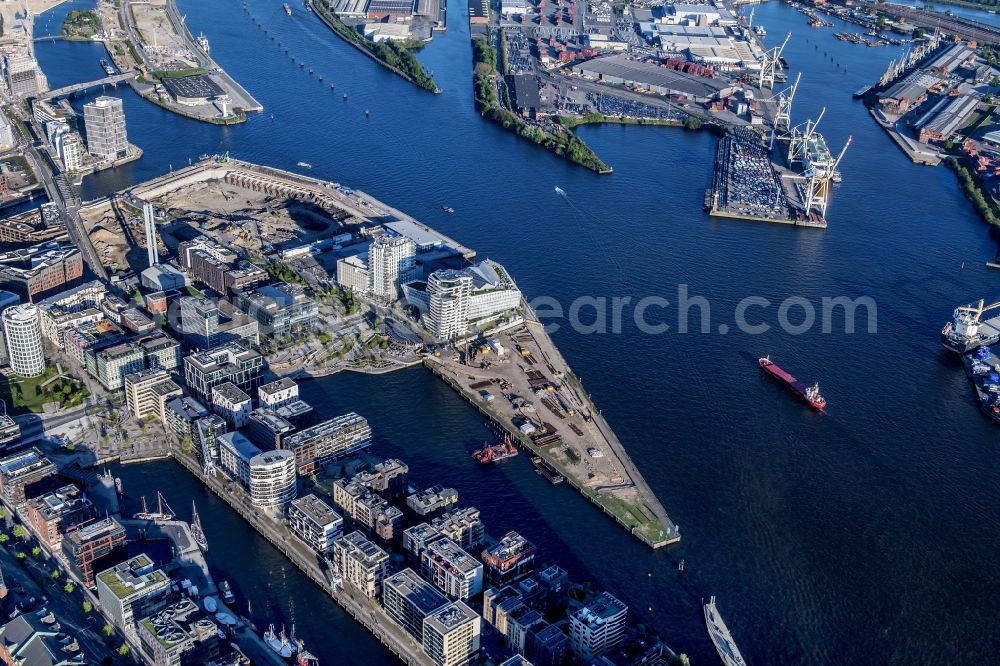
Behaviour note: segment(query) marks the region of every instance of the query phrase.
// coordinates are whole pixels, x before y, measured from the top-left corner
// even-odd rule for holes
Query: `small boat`
[[[348,97],[347,93],[343,93],[342,97],[343,97],[344,100],[348,99]]]
[[[704,604],[704,615],[709,635],[724,666],[747,666],[726,625],[718,613],[714,595],[708,603]]]
[[[442,210],[447,213],[453,213],[455,212],[454,208],[450,207],[451,206],[442,205]]]
[[[116,493],[120,496],[124,495],[123,494],[123,485],[122,481],[120,477],[116,477],[114,482],[115,484]]]
[[[566,192],[560,187],[556,186],[554,189],[555,192],[560,195],[565,196]]]
[[[284,3],[283,4],[283,8],[286,14],[290,16],[291,16],[292,12],[292,9],[290,5],[286,2]]]
[[[235,597],[228,582],[228,581],[223,580],[220,585],[220,589],[222,596],[223,600],[228,604],[233,604],[235,601]]]
[[[301,167],[302,168],[311,169],[312,165],[310,163],[299,161],[301,162],[297,162],[297,166]]]

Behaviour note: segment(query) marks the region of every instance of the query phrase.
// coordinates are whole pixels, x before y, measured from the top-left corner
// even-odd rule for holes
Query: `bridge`
[[[48,91],[41,96],[42,99],[52,99],[56,97],[65,96],[84,91],[93,88],[106,85],[116,85],[121,82],[133,79],[138,75],[134,72],[129,72],[106,77],[98,80],[75,84]]]
[[[43,35],[32,38],[35,43],[46,42],[50,42],[59,41],[64,39],[62,35]]]

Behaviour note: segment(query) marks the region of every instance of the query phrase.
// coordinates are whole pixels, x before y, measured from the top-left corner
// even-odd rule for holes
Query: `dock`
[[[475,350],[468,347],[452,356],[427,356],[425,366],[447,383],[511,438],[514,443],[542,460],[549,476],[560,475],[571,486],[642,542],[655,549],[679,542],[681,538],[677,528],[626,452],[624,448],[527,305],[523,304],[527,316],[523,322],[491,336],[506,349],[503,359],[492,358],[483,363],[469,361]]]

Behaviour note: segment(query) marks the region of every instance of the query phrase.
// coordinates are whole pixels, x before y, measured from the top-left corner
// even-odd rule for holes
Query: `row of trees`
[[[972,170],[952,155],[945,161],[956,173],[963,190],[985,221],[992,226],[1000,228],[1000,210],[995,202],[985,194],[981,185]]]
[[[505,128],[544,147],[549,150],[574,162],[598,172],[605,172],[611,169],[580,139],[572,132],[554,125],[552,130],[536,124],[530,124],[507,109],[500,102],[497,87],[504,84],[497,71],[497,53],[486,38],[477,38],[473,43],[475,101],[482,115],[496,122]]]

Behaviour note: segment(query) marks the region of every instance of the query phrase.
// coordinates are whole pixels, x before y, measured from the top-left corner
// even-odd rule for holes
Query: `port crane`
[[[832,162],[827,161],[823,163],[813,162],[802,175],[794,177],[804,179],[806,183],[804,198],[804,208],[807,215],[815,209],[821,217],[825,219],[830,195],[830,182],[839,182],[840,178],[837,168],[852,141],[853,137],[849,136],[843,148]]]
[[[775,132],[789,133],[791,126],[791,113],[792,105],[801,77],[801,72],[799,72],[793,84],[780,92],[777,96],[773,98],[777,105],[777,109],[774,120],[774,128]]]
[[[791,36],[790,31],[780,46],[770,50],[765,55],[760,73],[759,84],[761,88],[773,89],[775,84],[777,71],[780,69],[780,57]]]
[[[981,322],[982,314],[988,311],[1000,308],[1000,301],[992,303],[988,305],[984,305],[984,299],[980,299],[976,304],[957,307],[954,311],[955,331],[958,336],[969,337],[975,336],[978,332],[978,327]]]

